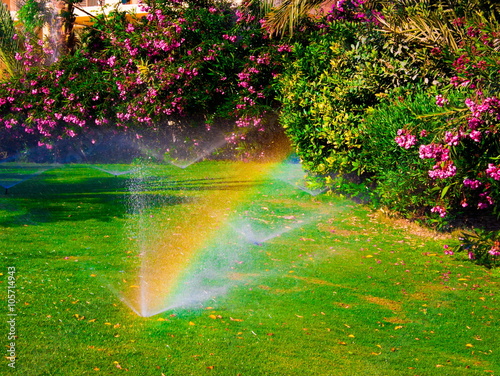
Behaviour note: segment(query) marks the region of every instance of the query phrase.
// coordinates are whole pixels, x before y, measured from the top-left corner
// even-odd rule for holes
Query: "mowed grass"
[[[498,271],[475,266],[460,256],[444,256],[443,245],[453,243],[453,237],[439,236],[402,221],[394,221],[346,199],[325,195],[313,197],[279,179],[271,172],[248,180],[241,177],[251,164],[231,162],[201,162],[182,170],[172,166],[150,166],[138,172],[116,176],[80,164],[53,169],[9,189],[9,194],[0,196],[0,322],[0,344],[5,351],[0,366],[0,374],[39,375],[251,375],[500,375]],[[229,196],[238,190],[238,202],[227,202],[225,221],[240,224],[245,217],[280,236],[245,246],[235,242],[235,261],[217,269],[228,290],[190,307],[172,309],[150,317],[137,316],[116,294],[132,288],[128,280],[138,273],[141,257],[140,243],[149,236],[182,236],[186,220],[201,215],[199,205],[210,206],[212,195]],[[7,275],[10,266],[16,267],[16,370],[9,369],[7,358]],[[234,241],[235,235],[221,229],[221,239],[208,232],[214,244]],[[192,262],[210,265],[211,251],[201,252]],[[111,166],[125,171],[127,166]]]

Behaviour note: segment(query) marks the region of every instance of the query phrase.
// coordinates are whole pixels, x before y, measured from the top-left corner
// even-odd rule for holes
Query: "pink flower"
[[[449,245],[445,245],[443,246],[444,250],[444,254],[447,255],[452,255],[455,253],[450,249]]]
[[[438,206],[433,207],[431,210],[431,212],[436,213],[438,213],[440,217],[444,218],[447,214],[446,209],[438,205]]]
[[[468,253],[468,258],[471,260],[475,260],[476,257],[475,256],[474,252],[470,251]]]
[[[473,130],[469,135],[469,136],[472,140],[476,142],[480,142],[482,136],[481,132],[477,130]]]
[[[445,135],[444,139],[445,143],[451,146],[455,146],[458,145],[459,141],[459,136],[458,134],[454,134],[451,132],[447,131],[446,133],[445,131]]]
[[[442,107],[450,102],[449,101],[449,100],[445,98],[440,94],[436,96],[436,105],[440,107]]]
[[[457,169],[456,167],[453,163],[452,161],[447,161],[443,163],[440,163],[440,162],[433,166],[433,170],[428,171],[429,176],[434,179],[443,179],[457,175],[456,174]]]
[[[500,256],[500,248],[497,246],[493,246],[488,252],[490,255],[495,256]]]
[[[500,166],[495,166],[494,164],[490,163],[489,165],[488,163],[488,168],[486,169],[486,173],[489,177],[494,179],[495,180],[500,180]]]
[[[484,192],[479,195],[481,201],[479,201],[478,205],[478,209],[484,209],[494,204],[494,202],[492,198],[488,195],[488,192]]]
[[[408,130],[404,129],[400,129],[397,131],[397,135],[395,138],[396,143],[401,147],[405,149],[409,149],[416,144],[417,139],[415,135],[410,134]]]
[[[419,149],[419,157],[422,159],[436,159],[436,161],[445,161],[449,159],[449,149],[448,149],[438,144],[433,143],[428,145],[421,145]]]
[[[472,180],[467,178],[463,181],[463,185],[471,189],[475,189],[479,188],[482,184],[479,180]]]

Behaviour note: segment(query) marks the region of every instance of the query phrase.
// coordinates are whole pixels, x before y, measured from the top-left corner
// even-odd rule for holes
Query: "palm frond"
[[[287,31],[292,34],[302,17],[307,16],[310,11],[324,3],[325,3],[325,0],[284,0],[283,2],[269,12],[266,18],[266,26],[271,36],[272,35],[281,35]]]
[[[1,2],[0,7],[0,61],[10,76],[14,76],[20,69],[20,63],[15,59],[15,55],[19,50],[18,39],[14,37],[16,33],[13,20],[11,16],[10,12],[5,4]]]

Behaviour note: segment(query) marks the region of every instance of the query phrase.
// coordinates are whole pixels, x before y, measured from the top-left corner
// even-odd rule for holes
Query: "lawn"
[[[183,169],[172,166],[72,165],[56,166],[12,187],[0,197],[0,324],[3,352],[0,374],[39,375],[234,375],[398,375],[500,375],[498,293],[500,272],[474,265],[460,255],[444,256],[443,245],[454,243],[453,236],[436,234],[404,221],[391,219],[349,200],[324,193],[315,196],[295,185],[297,165],[273,165],[222,161],[197,163]],[[9,277],[15,277],[15,305],[8,300]],[[7,359],[10,344],[14,343],[16,360]],[[10,172],[9,181],[15,180],[17,172]],[[13,330],[16,338],[7,339]]]

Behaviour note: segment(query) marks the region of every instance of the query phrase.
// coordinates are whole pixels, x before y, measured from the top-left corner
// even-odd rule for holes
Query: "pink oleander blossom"
[[[452,161],[446,161],[443,163],[440,162],[433,166],[433,169],[428,171],[429,176],[433,179],[445,179],[449,177],[452,177],[456,175],[457,169],[455,165],[454,165]]]
[[[446,133],[445,131],[445,135],[444,139],[445,143],[451,146],[455,146],[459,144],[460,136],[451,132],[447,131]]]
[[[408,130],[404,129],[400,129],[397,131],[397,135],[395,138],[396,143],[401,147],[408,150],[409,149],[416,144],[417,139],[416,136],[412,135]]]
[[[492,247],[488,252],[490,255],[495,256],[500,256],[500,247],[496,245]]]
[[[474,190],[475,189],[479,188],[482,184],[483,183],[478,180],[474,180],[466,178],[465,180],[464,178],[463,185],[466,187]]]
[[[440,107],[442,107],[450,102],[449,101],[449,100],[441,95],[442,94],[440,94],[436,96],[436,105]]]
[[[495,180],[500,180],[500,166],[497,166],[491,163],[489,163],[487,168],[486,171],[487,176],[494,179]]]
[[[432,213],[438,213],[440,217],[444,218],[447,214],[446,209],[441,206],[438,205],[438,206],[433,207],[431,210]]]
[[[432,143],[428,145],[421,145],[419,149],[419,157],[422,159],[436,159],[437,162],[445,161],[449,159],[449,149],[439,144]]]
[[[493,199],[490,197],[488,192],[484,192],[479,195],[480,196],[480,200],[478,203],[478,209],[485,209],[493,205],[494,203]]]
[[[482,133],[481,132],[477,130],[473,130],[469,135],[469,136],[472,140],[476,142],[480,142],[482,137]]]

